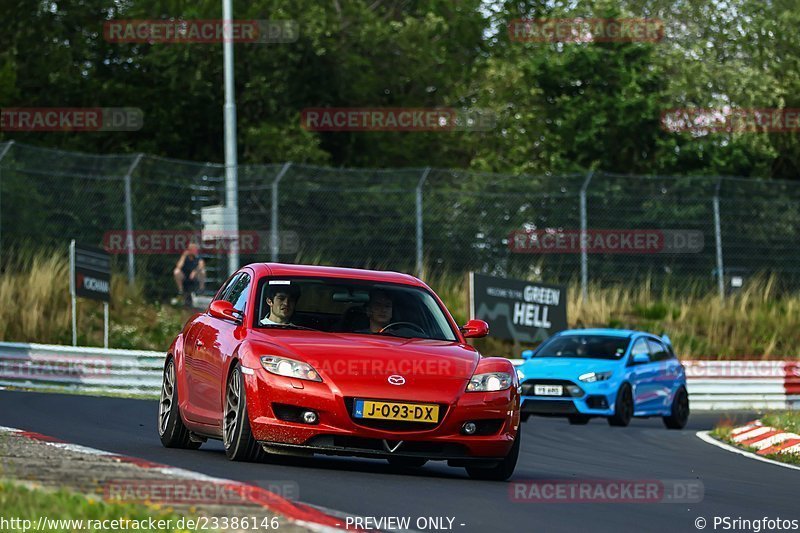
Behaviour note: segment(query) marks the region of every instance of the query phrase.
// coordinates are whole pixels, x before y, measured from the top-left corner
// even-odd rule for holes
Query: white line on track
[[[696,436],[705,442],[730,452],[736,453],[752,459],[782,467],[796,470],[800,470],[800,466],[784,463],[766,458],[744,450],[735,447],[717,440],[710,436],[710,431],[697,431]]]

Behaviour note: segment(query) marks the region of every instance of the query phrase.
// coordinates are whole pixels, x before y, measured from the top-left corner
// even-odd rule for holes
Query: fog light
[[[304,411],[302,414],[302,418],[305,423],[310,424],[316,424],[318,420],[318,415],[313,411],[308,410],[310,411]]]
[[[462,428],[462,432],[467,435],[471,435],[475,433],[477,429],[477,425],[473,422],[467,422],[463,424]]]
[[[577,397],[581,397],[583,394],[583,390],[579,387],[575,385],[567,385],[566,388],[570,395],[570,396]]]

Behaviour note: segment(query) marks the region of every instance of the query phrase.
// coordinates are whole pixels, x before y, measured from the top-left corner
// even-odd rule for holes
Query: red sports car
[[[283,264],[250,264],[232,275],[217,293],[206,312],[192,317],[171,345],[165,361],[158,425],[160,438],[165,447],[197,448],[209,438],[222,440],[227,456],[233,460],[257,461],[269,453],[328,454],[383,458],[397,466],[420,467],[430,460],[446,460],[449,465],[465,467],[471,478],[505,480],[513,474],[520,448],[519,384],[515,369],[506,358],[482,357],[465,339],[487,336],[488,324],[473,319],[460,329],[437,295],[419,279],[401,273]]]

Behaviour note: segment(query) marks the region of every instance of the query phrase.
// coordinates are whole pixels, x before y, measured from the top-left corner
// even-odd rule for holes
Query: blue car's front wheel
[[[623,427],[628,426],[634,413],[633,396],[631,386],[625,382],[619,389],[615,403],[614,414],[608,418],[609,425]]]
[[[681,387],[676,393],[673,400],[671,408],[670,415],[662,418],[665,426],[670,429],[681,429],[685,427],[687,423],[690,411],[688,393],[684,387]]]

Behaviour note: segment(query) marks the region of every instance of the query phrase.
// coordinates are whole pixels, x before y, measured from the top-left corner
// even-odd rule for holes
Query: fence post
[[[2,170],[0,167],[0,268],[2,268],[2,198],[1,194],[2,190]],[[0,162],[9,151],[15,141],[11,140],[6,145],[0,153]]]
[[[416,268],[415,273],[418,278],[423,278],[423,193],[422,189],[427,178],[430,172],[430,167],[426,167],[423,172],[418,182],[416,189]]]
[[[581,262],[581,285],[582,301],[586,301],[588,297],[588,256],[586,244],[587,244],[587,217],[586,192],[595,172],[593,170],[588,173],[580,190],[580,220],[581,230],[580,234]]]
[[[720,215],[719,196],[722,182],[721,177],[717,182],[713,199],[713,211],[715,231],[716,256],[717,272],[717,280],[720,300],[724,300],[725,295],[724,272]]]
[[[135,280],[135,265],[134,250],[133,227],[132,198],[132,188],[131,183],[132,175],[144,155],[139,152],[124,177],[125,218],[126,228],[127,269],[129,286],[133,284]]]
[[[287,161],[282,167],[272,184],[271,225],[271,237],[270,241],[271,257],[271,262],[277,262],[278,260],[280,246],[278,226],[279,222],[278,209],[279,211],[279,183],[288,171],[292,163]]]

